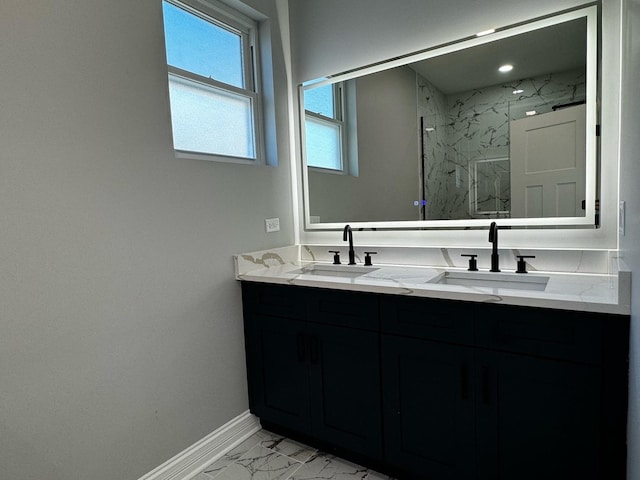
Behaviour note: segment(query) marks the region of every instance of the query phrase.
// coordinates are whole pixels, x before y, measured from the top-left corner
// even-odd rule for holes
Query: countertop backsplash
[[[614,264],[611,260],[616,252],[607,250],[569,250],[499,249],[501,270],[506,271],[515,271],[517,256],[524,255],[537,257],[527,259],[527,269],[532,272],[541,271],[568,273],[616,274],[610,270]],[[487,271],[490,267],[491,247],[486,248],[410,247],[380,247],[360,246],[356,244],[356,261],[360,264],[364,263],[364,251],[378,251],[373,257],[373,263],[383,265],[416,265],[443,268],[467,268],[468,258],[460,255],[465,254],[477,254],[478,269]],[[348,249],[346,244],[340,245],[304,245],[300,247],[301,261],[332,262],[333,254],[328,250],[340,250],[344,259]]]

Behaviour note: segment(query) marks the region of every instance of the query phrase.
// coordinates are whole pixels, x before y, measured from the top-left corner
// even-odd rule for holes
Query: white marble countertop
[[[612,274],[559,273],[539,271],[523,274],[510,272],[492,273],[485,271],[477,272],[481,278],[523,281],[548,280],[543,291],[523,290],[515,288],[468,286],[433,283],[445,272],[459,272],[465,275],[467,269],[383,264],[371,267],[342,265],[334,268],[330,262],[302,262],[297,255],[280,255],[284,252],[269,251],[242,255],[235,257],[236,276],[238,280],[379,293],[479,302],[496,303],[570,310],[620,314],[630,314],[630,274],[619,272]],[[318,270],[338,268],[339,273]],[[336,276],[362,273],[358,276]],[[313,272],[314,264],[318,268]]]

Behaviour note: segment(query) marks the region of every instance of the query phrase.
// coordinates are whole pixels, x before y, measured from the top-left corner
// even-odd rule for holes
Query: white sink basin
[[[522,290],[544,291],[547,285],[549,278],[548,276],[536,276],[527,274],[504,273],[457,271],[445,272],[427,283],[489,288],[500,288]]]
[[[295,271],[289,272],[293,274],[303,274],[307,275],[355,278],[377,270],[378,268],[353,265],[314,264],[312,264]]]

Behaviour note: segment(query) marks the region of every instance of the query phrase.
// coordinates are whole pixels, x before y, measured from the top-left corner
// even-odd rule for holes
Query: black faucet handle
[[[469,262],[468,271],[478,271],[476,257],[479,255],[475,254],[461,254],[462,257],[470,257]]]
[[[334,254],[333,259],[333,263],[334,265],[338,265],[341,264],[340,255],[340,251],[327,251]]]
[[[371,255],[376,254],[379,252],[369,251],[365,251],[365,261],[364,265],[367,266],[372,266],[372,262]]]
[[[526,263],[525,259],[528,258],[535,258],[535,256],[529,255],[515,255],[518,259],[517,264],[517,268],[516,273],[528,273],[526,269]]]

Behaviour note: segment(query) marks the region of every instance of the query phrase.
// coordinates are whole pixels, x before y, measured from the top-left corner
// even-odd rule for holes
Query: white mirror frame
[[[468,48],[585,17],[587,24],[586,118],[586,192],[585,215],[580,217],[510,218],[500,218],[501,225],[517,227],[546,227],[571,226],[594,227],[596,214],[597,138],[595,134],[597,122],[597,31],[597,5],[584,8],[549,17],[513,27],[501,29],[492,34],[473,38],[442,47],[429,50],[390,61],[332,76],[325,79],[301,85],[298,92],[300,119],[304,119],[303,91],[307,89],[347,80]],[[344,221],[339,223],[310,223],[309,191],[305,145],[304,123],[300,121],[300,144],[302,164],[303,192],[303,202],[305,230],[338,230],[344,228],[344,224],[349,223],[353,228],[372,229],[411,229],[488,227],[494,219],[432,220],[373,222]]]

